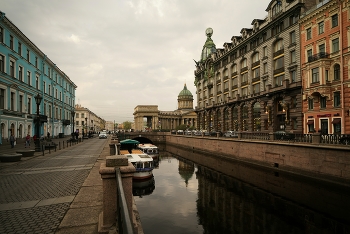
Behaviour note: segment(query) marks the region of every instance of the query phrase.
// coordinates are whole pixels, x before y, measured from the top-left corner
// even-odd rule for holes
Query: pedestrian
[[[28,133],[25,139],[25,148],[28,146],[30,149],[30,136]]]
[[[16,139],[15,138],[13,134],[11,134],[10,139],[11,148],[14,148]]]
[[[47,133],[47,137],[49,140],[50,136],[50,133],[48,131]]]

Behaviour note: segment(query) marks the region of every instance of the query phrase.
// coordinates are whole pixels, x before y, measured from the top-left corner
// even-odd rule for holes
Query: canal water
[[[212,234],[233,233],[237,234],[258,233],[281,233],[285,234],[316,233],[324,234],[333,233],[341,234],[350,233],[350,193],[349,186],[317,181],[293,175],[289,175],[274,171],[264,171],[259,168],[250,168],[245,165],[236,166],[238,163],[226,161],[215,157],[215,161],[207,160],[214,157],[213,156],[190,152],[176,148],[167,147],[167,151],[161,152],[158,165],[153,171],[154,176],[151,180],[135,183],[133,189],[134,197],[140,216],[143,228],[145,234],[182,234],[199,233]],[[202,164],[192,162],[207,158]]]

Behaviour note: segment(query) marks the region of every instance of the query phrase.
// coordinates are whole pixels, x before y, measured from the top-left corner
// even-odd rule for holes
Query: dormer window
[[[275,1],[278,2],[273,6],[272,11],[272,17],[273,17],[279,14],[282,10],[282,2],[279,0]]]

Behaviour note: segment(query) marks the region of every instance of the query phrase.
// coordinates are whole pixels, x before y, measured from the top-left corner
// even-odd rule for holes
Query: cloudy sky
[[[194,96],[194,103],[196,103],[196,90],[193,83],[195,66],[193,59],[199,60],[202,48],[206,40],[205,31],[210,26],[214,32],[212,37],[217,48],[222,48],[225,42],[230,42],[231,36],[240,35],[241,28],[251,28],[251,22],[255,19],[264,19],[267,15],[266,9],[271,0],[103,0],[0,0],[0,8],[13,23],[63,71],[67,74],[78,87],[76,91],[76,103],[88,108],[96,114],[108,121],[114,120],[118,123],[125,121],[133,121],[133,110],[138,105],[158,105],[158,109],[164,111],[171,111],[177,109],[177,96],[183,88],[185,83]]]

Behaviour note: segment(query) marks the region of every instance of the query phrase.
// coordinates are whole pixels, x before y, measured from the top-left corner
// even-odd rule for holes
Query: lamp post
[[[71,112],[73,126],[73,130],[71,135],[73,139],[74,133],[74,122],[75,112],[73,109]]]
[[[35,150],[36,152],[40,152],[41,151],[40,142],[40,122],[39,107],[42,100],[42,96],[38,93],[34,98],[37,105],[37,110],[36,127],[36,137],[37,135],[35,142]]]
[[[87,117],[85,117],[86,128],[85,129],[86,133],[85,133],[87,136],[87,125],[88,127],[87,122]]]

